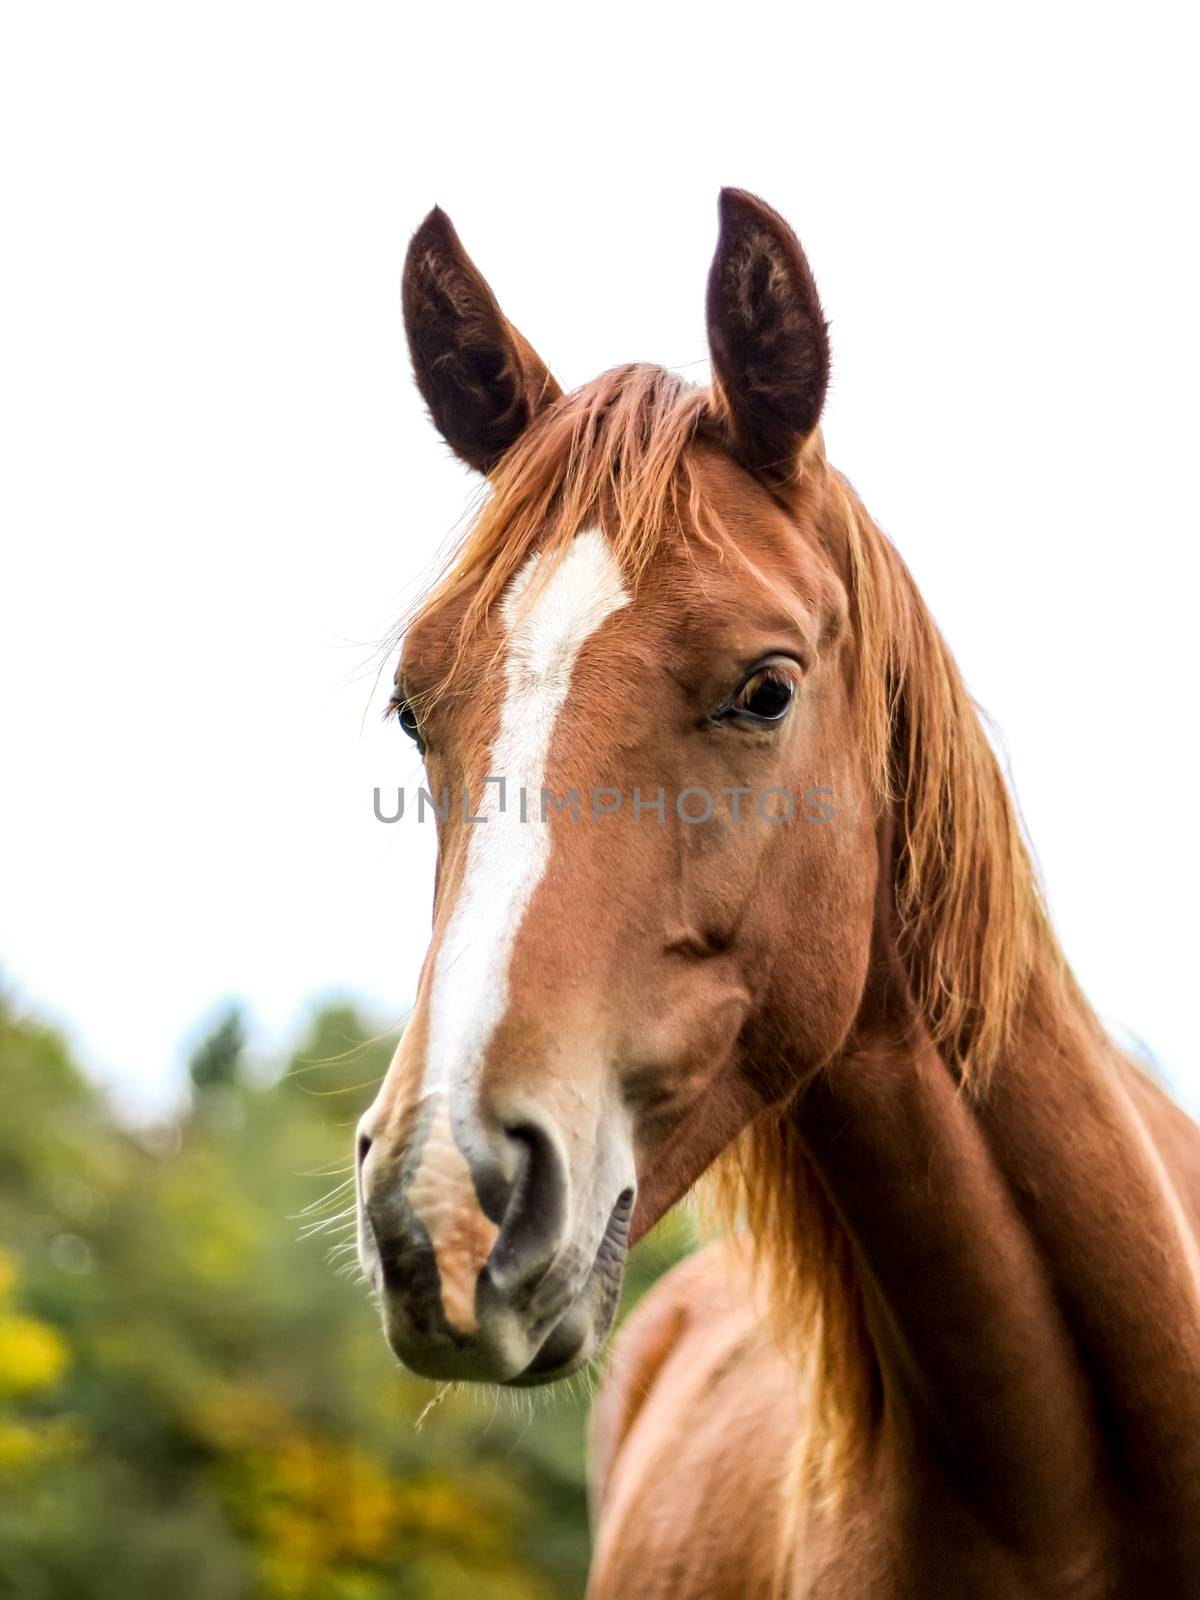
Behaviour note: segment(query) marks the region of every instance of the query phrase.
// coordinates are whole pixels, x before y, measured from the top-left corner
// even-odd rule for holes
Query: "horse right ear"
[[[403,308],[415,379],[436,426],[461,460],[484,474],[492,470],[541,408],[560,396],[561,390],[541,360],[501,312],[491,290],[467,254],[447,215],[435,206],[410,242],[403,278]]]
[[[774,210],[748,192],[728,188],[720,191],[720,234],[708,282],[707,313],[716,418],[732,454],[753,473],[777,485],[796,476],[801,449],[819,421],[828,382],[830,359],[827,326],[807,259],[792,229]]]

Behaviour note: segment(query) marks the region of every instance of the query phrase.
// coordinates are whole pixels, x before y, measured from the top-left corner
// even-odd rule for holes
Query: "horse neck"
[[[1072,1528],[1092,1526],[1098,1460],[1117,1447],[1128,1491],[1162,1512],[1174,1500],[1195,1521],[1200,1513],[1196,1439],[1200,1437],[1200,1298],[1194,1215],[1180,1198],[1179,1150],[1190,1149],[1200,1177],[1196,1129],[1109,1044],[1048,940],[1035,957],[1009,1041],[984,1084],[971,1089],[934,1043],[912,999],[888,917],[877,928],[873,977],[850,1042],[795,1101],[790,1111],[795,1137],[830,1205],[846,1269],[839,1291],[860,1303],[865,1336],[858,1359],[871,1365],[886,1403],[858,1422],[915,1459],[951,1460],[959,1483],[1015,1537],[1037,1524],[1066,1540]]]

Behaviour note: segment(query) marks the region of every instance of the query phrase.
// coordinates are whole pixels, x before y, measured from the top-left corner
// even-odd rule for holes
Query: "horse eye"
[[[791,678],[774,668],[768,667],[758,670],[745,681],[728,706],[729,714],[749,717],[759,721],[769,722],[780,721],[790,708],[794,694],[794,684]]]
[[[424,752],[425,746],[415,713],[410,705],[403,701],[396,701],[396,719],[404,733],[413,740],[420,752]]]

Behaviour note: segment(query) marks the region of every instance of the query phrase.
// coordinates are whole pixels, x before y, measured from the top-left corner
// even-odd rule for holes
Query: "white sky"
[[[1147,1042],[1193,1107],[1200,1103],[1194,1016],[1197,335],[1194,84],[1182,6],[863,7],[485,6],[269,5],[6,6],[0,14],[0,512],[5,543],[0,592],[0,968],[10,989],[67,1027],[78,1052],[137,1109],[160,1107],[178,1084],[185,1037],[227,995],[249,1003],[262,1049],[290,1040],[315,996],[350,990],[390,1022],[409,1000],[427,931],[433,828],[375,823],[370,790],[416,777],[402,736],[379,725],[371,654],[463,512],[473,485],[426,424],[408,374],[397,288],[407,237],[434,200],[446,207],[509,313],[569,386],[625,359],[653,359],[704,376],[703,292],[722,182],[754,188],[791,218],[807,247],[833,324],[835,381],[825,420],[828,447],[911,564],[975,691],[1001,729],[1067,951],[1100,1011]]]

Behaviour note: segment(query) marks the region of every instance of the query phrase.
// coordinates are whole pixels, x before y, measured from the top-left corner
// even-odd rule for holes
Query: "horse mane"
[[[858,726],[879,808],[894,818],[894,929],[914,1012],[966,1095],[985,1096],[990,1077],[1010,1046],[1035,972],[1090,1014],[1060,953],[1012,796],[975,704],[906,566],[840,475],[827,470],[823,516],[844,540],[856,650]],[[712,1192],[726,1224],[744,1223],[742,1238],[767,1294],[767,1310],[783,1344],[796,1351],[811,1380],[810,1433],[797,1452],[796,1468],[808,1474],[808,1491],[832,1499],[849,1480],[881,1406],[882,1393],[853,1246],[804,1150],[797,1097],[756,1119],[713,1167]]]
[[[839,553],[850,601],[858,731],[878,808],[895,820],[894,890],[898,949],[915,1012],[966,1093],[980,1095],[1011,1042],[1035,967],[1066,974],[1003,772],[952,657],[898,552],[869,517],[848,483],[826,464],[818,433],[807,452],[799,489],[828,548]],[[545,551],[539,582],[601,508],[617,561],[634,585],[667,535],[704,541],[736,557],[736,543],[704,498],[690,445],[715,433],[712,395],[655,365],[621,366],[546,407],[490,475],[489,492],[454,559],[409,626],[446,604],[459,606],[458,657],[534,549]],[[716,1163],[711,1181],[724,1215],[742,1220],[774,1314],[814,1377],[815,1427],[808,1464],[826,1485],[836,1484],[879,1400],[878,1381],[851,1246],[803,1150],[793,1102],[760,1116]]]

